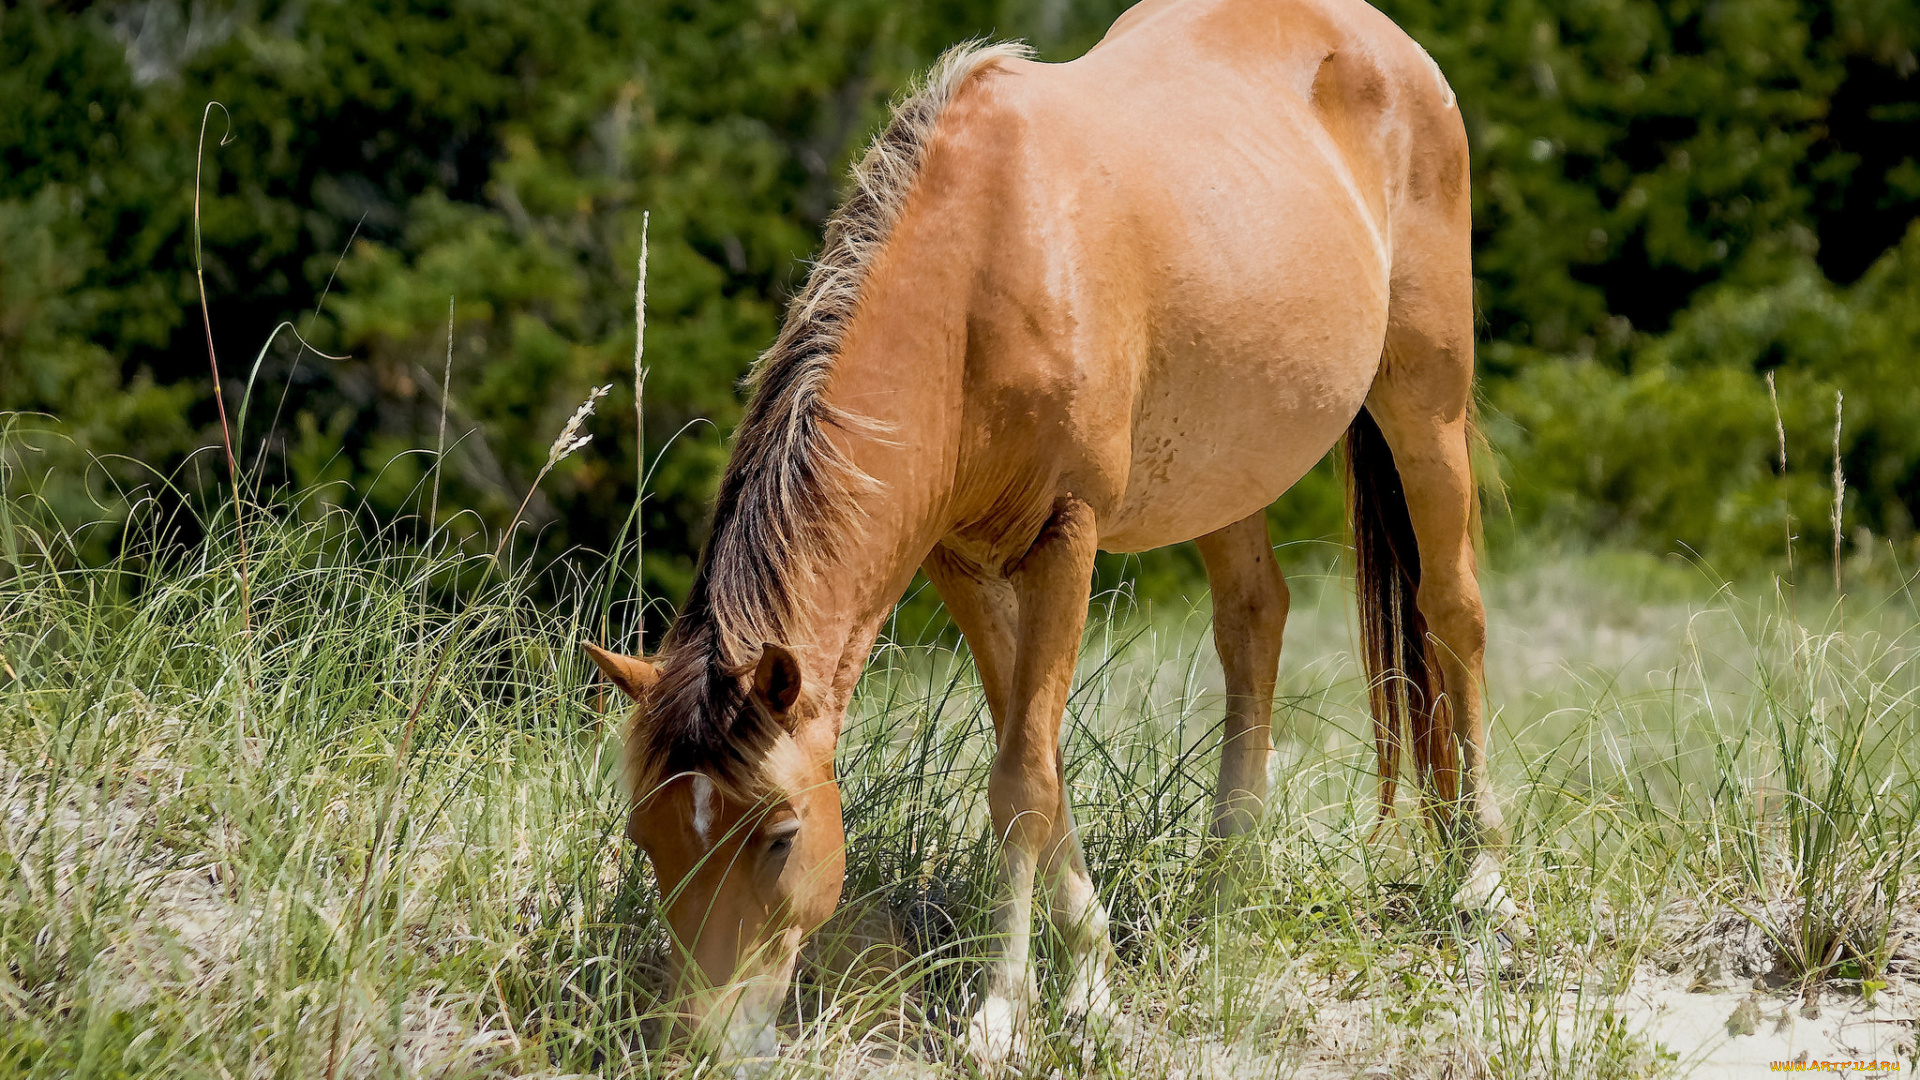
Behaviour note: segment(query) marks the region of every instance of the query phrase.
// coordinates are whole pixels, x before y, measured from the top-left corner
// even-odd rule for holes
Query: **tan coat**
[[[830,764],[848,700],[879,627],[919,566],[927,570],[968,641],[983,677],[999,743],[987,797],[1004,856],[1000,933],[972,1040],[983,1061],[1019,1053],[1032,1000],[1031,899],[1040,883],[1074,957],[1069,1011],[1108,1011],[1106,918],[1085,868],[1062,781],[1058,734],[1085,620],[1093,555],[1198,540],[1214,589],[1216,633],[1231,699],[1213,827],[1222,838],[1251,826],[1267,789],[1268,725],[1287,598],[1265,531],[1264,510],[1349,431],[1382,447],[1354,452],[1363,580],[1385,768],[1407,722],[1434,811],[1478,855],[1462,902],[1506,908],[1490,853],[1500,818],[1487,789],[1479,689],[1485,623],[1474,575],[1468,441],[1473,355],[1467,145],[1452,93],[1428,55],[1362,0],[1150,0],[1129,12],[1088,56],[1064,65],[1035,64],[1004,48],[951,55],[862,166],[865,186],[829,229],[827,251],[769,358],[723,490],[714,550],[658,665],[609,657],[641,699],[632,741],[638,802],[631,829],[659,869],[676,935],[695,962],[683,968],[689,1012],[740,1054],[764,1053],[800,934],[825,918],[838,894],[844,838]],[[1398,666],[1412,693],[1384,680]]]

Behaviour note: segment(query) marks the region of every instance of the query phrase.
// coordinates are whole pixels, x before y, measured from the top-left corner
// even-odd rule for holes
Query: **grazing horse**
[[[1472,543],[1477,498],[1469,467],[1473,332],[1467,144],[1454,96],[1430,56],[1363,0],[1149,0],[1127,13],[1092,52],[1068,64],[1037,64],[1017,45],[965,46],[948,53],[867,150],[775,344],[761,357],[716,502],[711,539],[677,620],[652,661],[594,650],[595,660],[637,703],[626,744],[631,836],[651,857],[677,947],[679,1007],[734,1054],[773,1053],[777,1014],[803,935],[828,918],[842,887],[845,838],[832,763],[846,708],[881,624],[922,567],[971,646],[998,740],[986,793],[1002,859],[997,927],[970,1043],[987,1062],[1018,1053],[1036,995],[1030,932],[1037,883],[1069,951],[1069,1013],[1109,1014],[1107,916],[1087,872],[1063,777],[1059,732],[1082,637],[1095,556],[1196,540],[1210,581],[1228,704],[1211,832],[1228,837],[1253,825],[1268,787],[1269,719],[1289,595],[1268,542],[1264,511],[1344,435],[1383,808],[1390,809],[1402,730],[1410,740],[1431,816],[1471,860],[1460,904],[1504,909],[1497,860],[1500,815],[1489,792],[1480,689],[1485,628]]]

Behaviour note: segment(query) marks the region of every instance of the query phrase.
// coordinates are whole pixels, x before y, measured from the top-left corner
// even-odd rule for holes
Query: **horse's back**
[[[1082,459],[1065,463],[1067,485],[1106,492],[1100,539],[1111,550],[1139,550],[1191,538],[1259,511],[1322,457],[1360,408],[1378,370],[1392,284],[1395,221],[1418,182],[1408,178],[1422,142],[1446,141],[1450,93],[1420,48],[1362,0],[1300,0],[1167,3],[1151,0],[1127,14],[1093,52],[1067,65],[1024,65],[983,82],[1012,150],[991,294],[1020,298],[1018,316],[1042,327],[1042,345],[1010,358],[1013,380],[1048,388]]]

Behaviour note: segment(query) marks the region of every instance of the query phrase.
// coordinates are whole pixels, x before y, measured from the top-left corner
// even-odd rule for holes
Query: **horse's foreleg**
[[[1111,1005],[1108,978],[1112,952],[1108,936],[1108,919],[1086,867],[1063,771],[1064,759],[1055,753],[1060,795],[1055,827],[1044,847],[1045,878],[1053,921],[1065,944],[1073,974],[1062,1006],[1069,1015],[1110,1019]],[[1014,692],[1012,683],[1019,635],[1019,603],[1011,582],[938,549],[926,562],[927,573],[968,642],[998,732],[1007,728]]]
[[[1022,1051],[1036,989],[1031,952],[1033,888],[1043,864],[1055,881],[1055,912],[1071,941],[1097,933],[1102,951],[1084,973],[1089,984],[1098,983],[1104,999],[1105,918],[1091,887],[1066,808],[1058,737],[1084,628],[1097,535],[1093,512],[1085,503],[1064,500],[1010,576],[1016,603],[1016,644],[1012,679],[1004,716],[996,716],[997,751],[988,786],[989,809],[1001,846],[1001,896],[996,912],[995,954],[989,958],[983,1005],[969,1027],[974,1055],[987,1062],[1002,1061]]]
[[[1113,955],[1109,937],[1108,916],[1095,888],[1085,862],[1064,776],[1064,760],[1056,754],[1056,768],[1060,793],[1058,826],[1046,844],[1050,863],[1048,876],[1053,924],[1062,937],[1072,965],[1072,975],[1062,1006],[1067,1016],[1084,1017],[1104,1026],[1114,1016],[1108,977]]]
[[[1199,539],[1197,545],[1207,571],[1214,610],[1214,639],[1225,676],[1227,703],[1211,829],[1214,838],[1227,838],[1250,830],[1261,813],[1267,796],[1271,710],[1290,595],[1273,555],[1263,511]]]
[[[956,556],[943,547],[937,547],[922,566],[969,647],[997,734],[1006,725],[1009,712],[1018,640],[1018,602],[1011,581]]]

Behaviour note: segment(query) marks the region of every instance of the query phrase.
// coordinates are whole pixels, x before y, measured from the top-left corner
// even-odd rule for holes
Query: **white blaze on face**
[[[711,780],[703,774],[695,773],[692,778],[693,812],[692,825],[696,835],[703,845],[708,843],[713,817],[713,808],[714,786]]]
[[[738,994],[725,1017],[723,1050],[726,1056],[744,1064],[756,1060],[763,1063],[779,1054],[778,1020],[786,989],[790,983],[802,934],[798,927],[792,927],[778,935],[745,964],[753,972],[736,984]],[[745,1075],[756,1075],[750,1069]]]

